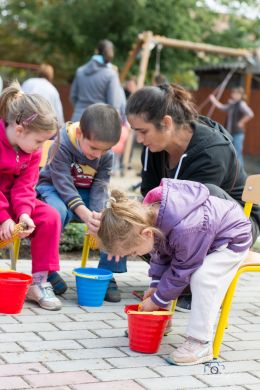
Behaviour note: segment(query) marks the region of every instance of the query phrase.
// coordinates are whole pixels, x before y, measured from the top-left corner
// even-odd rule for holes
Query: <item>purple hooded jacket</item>
[[[161,307],[165,307],[172,300],[177,298],[185,287],[189,285],[191,275],[201,266],[207,254],[211,253],[224,244],[234,252],[242,252],[249,248],[252,242],[251,223],[245,216],[241,207],[238,203],[218,198],[210,195],[207,187],[200,183],[191,181],[172,179],[162,179],[161,183],[162,189],[160,205],[156,226],[163,232],[165,239],[156,245],[151,257],[149,275],[153,278],[150,287],[156,287],[157,291],[151,296],[152,301]]]

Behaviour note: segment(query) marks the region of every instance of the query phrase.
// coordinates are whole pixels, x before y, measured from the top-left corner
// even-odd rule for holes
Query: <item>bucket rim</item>
[[[98,280],[109,280],[113,277],[113,273],[109,270],[101,268],[87,267],[79,267],[81,268],[77,268],[73,269],[72,274],[78,277],[89,279]],[[88,274],[87,271],[90,270],[96,270],[97,274]],[[100,271],[104,273],[98,274],[98,271]],[[86,272],[81,272],[81,270],[83,270]]]
[[[9,272],[9,270],[7,271],[0,271],[0,282],[3,283],[5,282],[10,283],[26,283],[31,284],[32,282],[32,276],[28,274],[15,271],[11,270]],[[10,280],[7,278],[3,278],[3,276],[10,276]],[[19,276],[21,276],[24,278],[19,279]]]

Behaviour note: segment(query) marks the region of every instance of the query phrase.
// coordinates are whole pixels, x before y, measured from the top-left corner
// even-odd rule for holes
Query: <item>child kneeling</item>
[[[128,199],[120,191],[113,191],[107,208],[104,210],[98,235],[104,248],[110,253],[116,253],[121,256],[128,255],[142,255],[151,251],[151,258],[149,274],[152,278],[150,288],[146,291],[142,305],[142,311],[155,311],[160,307],[164,308],[179,296],[186,286],[190,284],[192,295],[192,302],[186,341],[172,353],[171,358],[176,365],[191,365],[205,362],[212,359],[212,349],[213,329],[222,301],[231,282],[240,264],[244,259],[252,242],[251,229],[251,223],[244,215],[241,207],[238,203],[218,198],[210,195],[207,187],[200,183],[182,180],[163,179],[160,185],[149,192],[144,199],[144,204]]]

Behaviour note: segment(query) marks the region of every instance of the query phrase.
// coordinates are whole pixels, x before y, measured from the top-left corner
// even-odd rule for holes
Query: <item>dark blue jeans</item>
[[[38,185],[36,189],[42,200],[50,205],[56,209],[59,213],[61,218],[62,224],[62,230],[69,222],[73,221],[82,222],[78,216],[69,209],[65,203],[60,197],[58,193],[53,185]],[[98,266],[100,268],[104,268],[110,270],[115,273],[120,273],[127,272],[127,268],[126,264],[127,258],[126,256],[120,258],[120,262],[116,262],[114,257],[110,262],[107,258],[107,254],[103,252],[100,252],[100,260]],[[88,207],[89,203],[89,189],[77,189],[86,207]]]

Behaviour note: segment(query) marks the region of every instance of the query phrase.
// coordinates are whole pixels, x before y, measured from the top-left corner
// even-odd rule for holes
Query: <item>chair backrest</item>
[[[260,174],[258,175],[254,175],[248,176],[247,180],[246,181],[242,196],[243,201],[255,204],[260,205]]]
[[[244,189],[242,195],[242,199],[245,203],[244,210],[246,216],[249,217],[252,209],[252,204],[260,205],[260,175],[252,175],[247,178]]]

